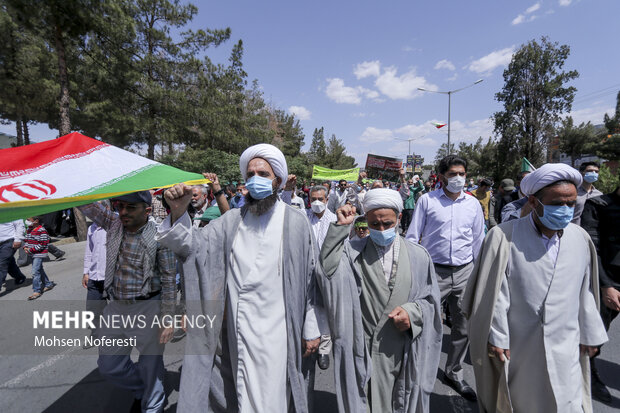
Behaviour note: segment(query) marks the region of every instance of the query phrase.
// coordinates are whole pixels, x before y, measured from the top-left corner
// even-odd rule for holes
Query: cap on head
[[[147,206],[151,206],[152,202],[152,196],[149,190],[144,190],[146,191],[141,191],[128,194],[113,198],[113,200],[120,201],[132,204],[143,203],[147,204]]]

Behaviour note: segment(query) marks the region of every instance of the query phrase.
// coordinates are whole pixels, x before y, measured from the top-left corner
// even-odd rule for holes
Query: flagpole
[[[423,88],[418,88],[419,91],[430,92],[442,94],[447,94],[449,98],[448,111],[448,140],[447,154],[450,155],[451,153],[450,143],[451,123],[451,96],[452,94],[468,88],[477,84],[481,83],[484,79],[479,79],[473,83],[464,87],[458,89],[447,91],[442,91],[430,90]]]

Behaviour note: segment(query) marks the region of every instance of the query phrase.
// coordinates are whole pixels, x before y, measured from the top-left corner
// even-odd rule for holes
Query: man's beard
[[[249,192],[245,197],[248,210],[253,214],[259,216],[264,214],[270,210],[274,206],[278,199],[278,195],[275,192],[263,199],[254,199]]]

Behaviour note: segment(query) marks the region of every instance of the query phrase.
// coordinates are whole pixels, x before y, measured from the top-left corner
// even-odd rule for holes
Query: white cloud
[[[291,106],[288,108],[288,112],[294,115],[300,120],[307,120],[311,119],[311,112],[306,108],[302,106]]]
[[[467,67],[470,71],[473,71],[479,73],[488,73],[497,67],[507,65],[510,61],[514,52],[514,46],[495,51],[494,51],[483,57],[470,63]]]
[[[458,74],[456,73],[454,73],[453,76],[450,77],[445,80],[449,81],[453,81],[457,80],[458,76]]]
[[[393,141],[393,132],[389,129],[381,129],[373,127],[367,127],[362,134],[360,138],[361,142],[373,143]]]
[[[530,14],[540,9],[541,5],[540,3],[537,3],[533,5],[526,9],[525,13],[528,14]]]
[[[378,77],[380,74],[380,61],[376,60],[374,61],[370,61],[364,62],[357,64],[354,70],[354,73],[358,80],[370,76]]]
[[[375,85],[382,94],[392,99],[412,99],[422,93],[417,90],[419,88],[424,88],[430,90],[437,90],[437,86],[428,83],[424,77],[417,76],[414,69],[408,72],[398,76],[396,67],[387,67],[384,71],[375,81]]]
[[[511,24],[513,25],[517,25],[526,22],[530,22],[536,19],[539,16],[531,14],[539,10],[541,6],[541,2],[538,2],[528,8],[527,8],[523,14],[519,14],[517,17],[512,20]]]
[[[590,122],[594,125],[601,124],[603,123],[603,118],[606,113],[611,116],[615,113],[615,108],[611,107],[598,106],[596,107],[590,107],[582,109],[572,111],[568,116],[572,117],[575,125],[578,125],[583,122],[585,123]]]
[[[344,81],[339,78],[329,78],[327,87],[326,88],[326,93],[329,98],[337,103],[360,104],[364,96],[372,99],[380,97],[379,96],[378,92],[364,88],[360,86],[354,87],[345,86]]]
[[[572,2],[572,0],[559,0],[559,5],[561,6],[565,6],[563,7],[569,6]]]
[[[445,59],[438,61],[434,67],[435,70],[442,69],[446,69],[452,71],[456,70],[455,69],[455,67],[453,63],[446,59]]]

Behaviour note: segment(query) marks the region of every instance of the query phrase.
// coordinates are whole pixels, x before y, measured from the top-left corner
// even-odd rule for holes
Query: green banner
[[[343,179],[349,181],[357,181],[359,174],[359,168],[348,169],[344,170],[335,170],[315,165],[313,167],[312,180],[326,180],[337,181]]]
[[[523,157],[522,159],[521,168],[521,172],[532,172],[536,170],[536,168],[531,164],[527,158]]]

